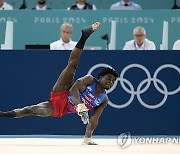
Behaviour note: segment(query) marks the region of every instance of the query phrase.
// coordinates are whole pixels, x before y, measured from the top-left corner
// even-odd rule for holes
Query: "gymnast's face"
[[[114,75],[110,74],[105,74],[107,75],[102,76],[99,78],[99,82],[102,87],[107,90],[111,88],[113,86],[116,79]]]

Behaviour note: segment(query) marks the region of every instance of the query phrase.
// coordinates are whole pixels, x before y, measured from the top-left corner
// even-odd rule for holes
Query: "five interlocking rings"
[[[168,89],[164,82],[157,78],[160,71],[167,68],[170,68],[176,70],[180,75],[180,68],[172,64],[165,64],[158,67],[154,73],[153,77],[151,77],[151,75],[147,68],[145,66],[138,64],[132,64],[128,65],[121,71],[120,76],[119,76],[111,89],[107,90],[107,93],[111,93],[116,87],[118,82],[120,82],[121,86],[124,90],[125,91],[131,95],[129,100],[126,103],[122,104],[115,104],[110,101],[112,100],[109,100],[109,105],[113,107],[118,109],[127,107],[128,106],[133,102],[135,96],[137,96],[137,98],[140,104],[146,108],[151,109],[156,109],[164,105],[168,97],[168,95],[172,95],[176,94],[180,92],[180,87],[179,82],[177,89],[170,91],[168,91]],[[147,91],[150,86],[150,85],[152,81],[154,85],[157,90],[158,91],[162,94],[164,95],[162,101],[154,105],[150,105],[142,100],[142,99],[140,95],[145,92]],[[138,68],[143,70],[146,74],[147,78],[141,81],[138,86],[137,89],[135,89],[132,83],[124,77],[125,73],[130,69],[132,69],[133,68]],[[88,74],[92,74],[92,72],[96,69],[100,67],[108,67],[113,68],[113,67],[107,64],[101,63],[93,66],[89,69]],[[142,88],[145,83],[147,84]],[[129,88],[128,89],[126,85],[128,85]],[[161,85],[161,87],[158,86]]]

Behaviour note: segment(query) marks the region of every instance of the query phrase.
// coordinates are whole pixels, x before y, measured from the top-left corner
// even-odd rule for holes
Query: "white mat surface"
[[[98,146],[89,146],[81,145],[82,139],[71,139],[49,138],[0,138],[0,154],[180,154],[180,144],[174,144],[170,143],[166,144],[133,144],[125,149],[121,149],[118,145],[116,139],[95,139],[93,140],[99,144]]]

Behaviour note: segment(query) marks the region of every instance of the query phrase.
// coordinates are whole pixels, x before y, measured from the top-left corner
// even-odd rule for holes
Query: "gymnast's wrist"
[[[84,103],[79,103],[78,105],[77,103],[76,110],[79,116],[80,114],[81,116],[81,113],[85,112],[89,111],[88,110]]]

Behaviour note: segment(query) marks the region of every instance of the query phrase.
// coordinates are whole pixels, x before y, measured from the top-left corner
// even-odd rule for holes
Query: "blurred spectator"
[[[88,3],[87,4],[86,0],[77,0],[76,3],[77,4],[71,5],[71,6],[66,9],[68,10],[96,10],[96,6]]]
[[[175,42],[173,46],[173,50],[180,50],[180,39],[179,39],[176,41]]]
[[[146,38],[146,32],[144,28],[142,27],[135,27],[133,31],[134,39],[135,40],[131,40],[127,42],[126,42],[124,47],[123,50],[156,50],[156,48],[154,42],[147,39]]]
[[[109,8],[112,10],[141,10],[142,9],[140,5],[131,1],[132,0],[120,0],[120,1],[114,4]]]
[[[13,7],[9,4],[4,1],[6,0],[0,0],[0,10],[13,10]]]
[[[34,10],[46,10],[51,8],[48,8],[46,4],[46,0],[37,0],[37,3],[36,7],[32,8]]]
[[[73,29],[72,25],[68,23],[64,23],[60,28],[60,33],[61,37],[60,40],[58,40],[50,44],[50,50],[72,50],[75,46],[78,43],[76,42],[71,40],[71,38],[70,38],[72,34],[73,30]]]

